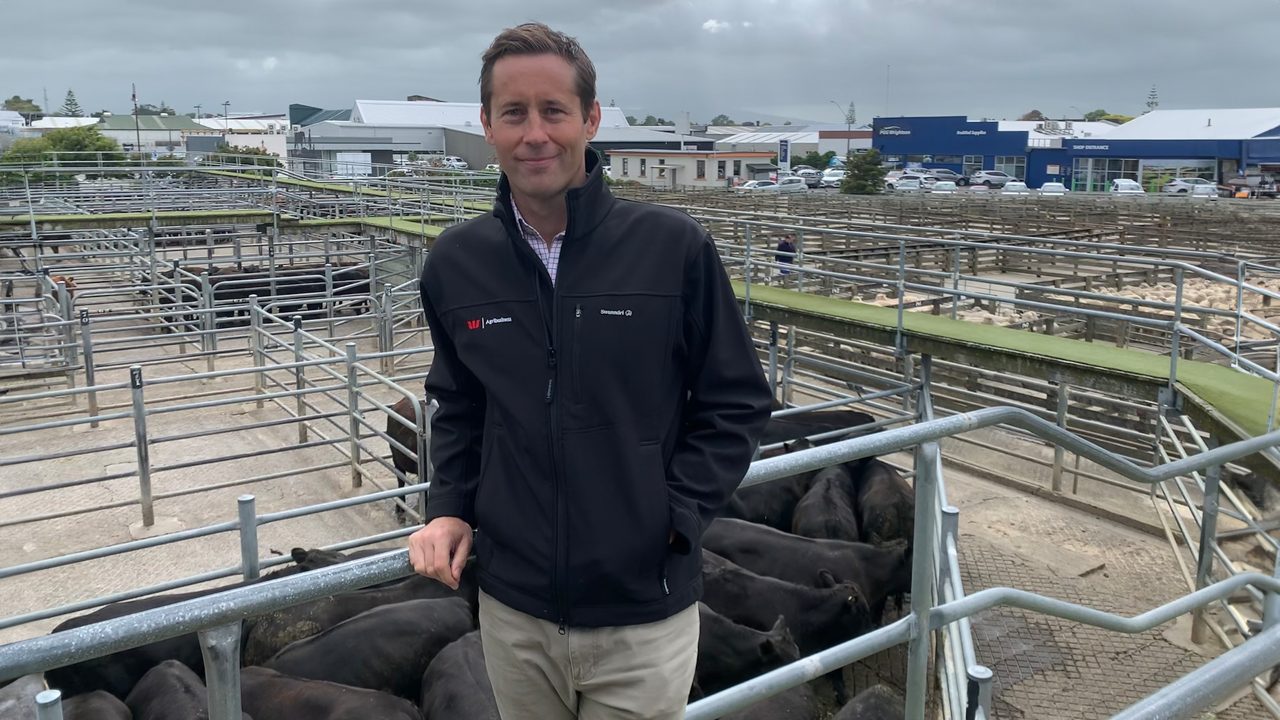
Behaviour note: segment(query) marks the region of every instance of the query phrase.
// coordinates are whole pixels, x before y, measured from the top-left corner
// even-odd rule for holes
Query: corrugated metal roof
[[[465,126],[469,123],[476,126],[480,124],[480,103],[407,101],[369,100],[357,100],[351,114],[352,121],[370,124],[385,125],[429,126]],[[625,114],[619,107],[602,107],[601,127],[628,127]]]
[[[1241,140],[1254,138],[1280,127],[1280,108],[1220,108],[1216,109],[1155,110],[1113,129],[1107,136],[1107,140]]]
[[[1090,137],[1101,137],[1109,134],[1118,126],[1109,122],[1071,121],[1069,129],[1067,121],[1053,120],[1047,122],[1037,121],[998,121],[998,131],[1024,131],[1035,137],[1081,138]]]
[[[747,132],[715,140],[717,145],[777,143],[779,140],[786,139],[793,143],[819,143],[819,136],[817,132]]]
[[[0,110],[0,125],[23,125],[25,122],[23,116],[19,113],[15,111],[4,110]]]
[[[207,128],[184,116],[161,116],[143,115],[137,117],[136,127],[141,130],[194,131],[206,132]],[[104,130],[135,130],[135,117],[131,115],[116,115],[102,119],[100,127]]]
[[[30,127],[40,129],[57,129],[79,127],[89,125],[94,125],[99,122],[98,118],[88,117],[45,117],[32,123]]]
[[[224,130],[224,124],[232,131],[264,133],[273,132],[283,132],[289,128],[284,116],[275,117],[245,118],[238,118],[232,117],[225,121],[222,117],[196,119],[195,122],[207,128],[219,131]]]

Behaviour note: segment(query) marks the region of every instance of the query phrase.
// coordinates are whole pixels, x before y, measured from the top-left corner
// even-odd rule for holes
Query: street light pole
[[[230,102],[225,100],[222,104],[224,108],[224,125],[222,141],[224,145],[227,144],[227,136],[229,132],[229,114],[228,110]]]
[[[848,157],[851,147],[851,126],[855,119],[853,112],[853,104],[852,100],[847,111],[840,104],[833,100],[827,101],[837,107],[844,116],[846,124],[846,158]]]

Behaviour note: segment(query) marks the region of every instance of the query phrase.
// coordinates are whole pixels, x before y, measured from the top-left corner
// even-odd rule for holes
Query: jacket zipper
[[[573,343],[572,352],[572,371],[574,398],[574,402],[579,403],[583,402],[582,390],[580,376],[580,358],[582,319],[582,307],[580,303],[575,306]]]

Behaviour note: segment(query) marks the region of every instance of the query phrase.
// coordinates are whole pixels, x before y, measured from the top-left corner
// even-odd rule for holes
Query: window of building
[[[629,173],[629,167],[628,169],[629,162],[629,158],[623,158],[621,166],[621,174],[623,177],[627,177]]]
[[[1005,173],[1013,177],[1020,179],[1025,179],[1026,173],[1026,155],[1018,155],[1016,156],[995,156],[995,162],[994,169]]]
[[[1138,180],[1147,192],[1158,192],[1169,181],[1176,178],[1200,178],[1213,181],[1215,177],[1215,163],[1213,159],[1170,159],[1166,160],[1141,160]]]
[[[1139,176],[1139,161],[1134,158],[1077,158],[1073,160],[1072,189],[1076,191],[1089,191],[1102,192],[1109,191],[1111,180],[1125,178],[1137,180]]]
[[[963,156],[955,155],[933,155],[931,162],[935,164],[956,165],[963,165]]]
[[[736,177],[740,177],[742,173],[741,168],[742,160],[733,160],[733,175]]]
[[[706,176],[706,160],[696,160],[696,179],[704,180]]]
[[[965,155],[963,158],[963,175],[970,176],[984,169],[983,166],[983,155]]]
[[[639,161],[639,177],[646,177],[646,159],[642,157]]]
[[[724,180],[726,176],[726,161],[720,160],[717,164],[717,180]]]

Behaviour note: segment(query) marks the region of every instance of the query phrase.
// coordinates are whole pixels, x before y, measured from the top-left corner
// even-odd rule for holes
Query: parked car
[[[742,192],[777,191],[778,187],[778,183],[771,180],[749,180],[736,188],[737,191]]]
[[[952,170],[944,168],[928,168],[925,172],[929,175],[936,177],[941,181],[949,181],[954,182],[959,186],[964,185],[967,181],[963,175]]]
[[[1025,182],[1011,180],[1004,185],[1001,189],[1001,195],[1013,195],[1028,196],[1032,194]]]
[[[795,174],[800,174],[800,172],[805,170],[812,171],[816,172],[816,169],[810,166],[806,165],[795,165],[791,167],[791,171]]]
[[[457,156],[446,156],[443,160],[442,167],[449,169],[465,170],[469,168],[469,166],[465,160]]]
[[[830,168],[823,172],[820,183],[820,187],[839,188],[846,175],[846,170],[843,168]]]
[[[922,187],[929,190],[939,179],[936,175],[922,171],[911,171],[904,175],[899,179],[916,179],[920,181]]]
[[[888,189],[900,192],[921,192],[925,189],[919,177],[901,177]]]
[[[1018,179],[1002,171],[994,170],[983,170],[975,173],[968,178],[969,185],[981,185],[990,188],[997,188],[1002,187],[1008,182],[1017,180]]]
[[[1110,191],[1116,194],[1145,194],[1145,190],[1142,187],[1136,180],[1127,178],[1112,179]]]
[[[1209,197],[1215,199],[1219,197],[1220,191],[1216,184],[1211,183],[1203,185],[1199,184],[1192,188],[1191,197]]]
[[[822,179],[822,174],[813,169],[803,168],[795,172],[795,175],[803,179],[809,188],[815,188],[819,187]]]
[[[1165,193],[1184,194],[1190,194],[1198,187],[1212,187],[1216,188],[1216,184],[1209,180],[1198,177],[1184,177],[1171,179],[1162,186],[1161,191]]]
[[[809,187],[805,178],[800,176],[792,175],[794,176],[784,177],[778,181],[776,189],[780,192],[788,193],[793,192],[807,192]]]
[[[490,172],[500,172],[500,165],[491,163],[485,166],[485,171]],[[606,173],[607,171],[607,165],[606,167]]]
[[[1058,182],[1046,182],[1040,187],[1040,195],[1066,195],[1069,191],[1065,184]]]
[[[955,194],[958,190],[956,182],[949,180],[938,180],[929,191],[935,194]]]
[[[885,187],[889,189],[893,189],[894,185],[899,178],[906,174],[906,171],[900,170],[891,170],[886,173],[884,177]]]

